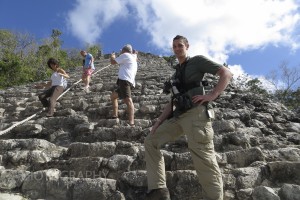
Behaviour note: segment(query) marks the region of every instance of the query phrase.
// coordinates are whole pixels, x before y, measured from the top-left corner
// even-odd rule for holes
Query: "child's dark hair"
[[[59,64],[58,60],[57,60],[53,58],[49,58],[49,60],[47,62],[48,67],[51,69],[52,69],[51,66],[51,64],[59,66]]]

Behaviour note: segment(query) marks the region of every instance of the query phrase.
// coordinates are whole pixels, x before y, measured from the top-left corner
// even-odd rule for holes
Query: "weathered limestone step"
[[[135,123],[136,127],[131,127],[127,124],[128,122],[127,117],[118,120],[112,119],[99,119],[92,123],[87,117],[71,109],[64,109],[56,112],[56,117],[50,118],[45,117],[41,117],[35,121],[35,120],[30,121],[20,125],[11,131],[9,135],[10,138],[45,138],[48,140],[57,144],[56,140],[65,138],[65,144],[64,146],[71,142],[72,137],[76,141],[88,142],[103,141],[117,141],[115,140],[133,141],[136,139],[143,140],[145,133],[144,129],[147,130],[151,127],[153,121],[149,120],[139,119],[135,119]],[[63,141],[62,140],[60,144],[63,145]],[[68,136],[70,139],[67,139]]]
[[[189,199],[200,199],[203,197],[200,184],[199,183],[198,178],[195,171],[191,170],[179,170],[177,171],[166,171],[166,178],[167,186],[169,189],[172,200],[176,200]],[[147,187],[147,172],[143,170],[138,170],[136,171],[132,171],[123,173],[120,179],[120,189],[124,194],[126,196],[130,196],[130,199],[145,199],[145,190]]]
[[[279,148],[275,150],[263,150],[263,151],[266,161],[270,162],[279,161],[299,161],[300,163],[300,145],[299,145],[293,147],[293,146],[283,148]]]
[[[237,151],[233,151],[219,154],[223,158],[218,162],[221,164],[229,164],[233,166],[238,168],[241,167],[246,167],[257,161],[265,161],[264,155],[260,148],[256,147],[255,148],[251,148]]]
[[[17,121],[19,117],[24,117],[28,116],[32,114],[42,107],[41,106],[37,98],[37,94],[42,90],[35,89],[34,92],[26,92],[27,87],[23,87],[23,91],[18,93],[13,90],[5,92],[7,96],[17,95],[19,99],[14,99],[21,104],[29,103],[27,101],[29,99],[32,105],[28,105],[23,108],[18,108],[11,117],[11,121]],[[108,82],[104,80],[111,80],[108,83],[111,87],[113,86],[115,81],[110,78],[114,75],[117,79],[117,75],[118,67],[112,65],[110,70],[104,70],[100,73],[96,74],[94,78],[95,84],[90,88],[96,92],[101,88],[106,88],[106,91],[110,93],[112,88],[103,87],[101,82]],[[73,75],[69,81],[71,83],[75,82],[74,78],[77,76],[80,78],[81,70],[70,69],[70,73],[73,73]],[[86,94],[81,90],[78,92],[79,100],[81,96],[96,95],[94,94]],[[137,95],[139,96],[143,94],[140,91],[136,90],[133,93],[133,99]],[[65,97],[70,96],[76,99],[76,95],[74,95],[74,92],[65,93]],[[161,80],[160,75],[155,76],[151,75],[149,76],[155,78],[155,82]],[[86,105],[90,105],[98,101],[95,99],[90,102],[87,98]],[[142,70],[149,71],[146,66],[139,69]],[[106,101],[107,102],[111,101],[108,94]],[[152,84],[150,79],[149,82],[149,87],[153,86],[153,82]],[[24,94],[28,94],[28,98],[24,98]],[[15,110],[16,106],[13,105],[10,107]],[[153,90],[155,94],[158,90]],[[59,102],[57,108],[60,108]],[[105,64],[109,63],[107,60]],[[102,66],[96,66],[100,68]],[[142,90],[148,90],[148,88]],[[105,92],[105,90],[104,90],[100,92]],[[98,80],[100,83],[97,84]],[[140,83],[136,85],[141,85]],[[110,74],[110,76],[106,75]],[[106,77],[110,77],[109,79]],[[148,87],[147,83],[146,86]],[[144,77],[146,76],[141,76]],[[155,89],[157,88],[152,88]],[[8,111],[10,110],[5,110]]]
[[[119,68],[116,64],[111,66],[92,76],[91,92],[87,93],[82,90],[82,82],[71,88],[57,103],[55,117],[46,119],[44,112],[27,122],[15,128],[8,134],[0,138],[8,140],[12,139],[37,138],[44,139],[50,142],[49,147],[43,143],[40,148],[37,141],[32,144],[17,145],[10,143],[4,144],[0,154],[0,190],[6,192],[19,192],[23,195],[27,194],[29,199],[45,198],[50,199],[112,199],[129,200],[144,199],[147,188],[145,159],[144,138],[149,134],[150,128],[171,97],[162,93],[164,83],[174,71],[163,58],[141,53],[138,60],[139,64],[136,79],[136,86],[132,92],[132,96],[135,108],[135,119],[136,127],[127,127],[128,118],[126,112],[127,106],[119,100],[119,121],[109,118],[112,114],[112,106],[110,98],[111,92],[114,88]],[[232,83],[214,102],[216,118],[213,122],[215,133],[214,142],[217,153],[217,160],[222,171],[224,186],[224,199],[235,200],[256,199],[261,196],[276,199],[288,199],[287,195],[300,195],[299,172],[300,117],[280,104],[256,94],[240,91],[238,86]],[[193,199],[202,199],[202,194],[189,152],[187,138],[183,136],[174,142],[170,142],[163,146],[162,151],[166,165],[167,183],[170,190],[172,200]],[[0,92],[0,130],[21,120],[43,108],[36,95],[43,90],[33,89],[32,85],[24,85],[10,88]],[[81,66],[70,70],[69,86],[80,80],[82,71]],[[96,66],[96,71],[109,64],[109,59],[101,59]],[[217,80],[211,76],[205,76],[206,80],[210,81],[207,92],[216,84]],[[112,186],[119,189],[111,189],[105,184],[105,180],[113,180]],[[63,150],[56,151],[56,146]],[[100,196],[104,194],[109,196]]]
[[[116,154],[108,158],[98,157],[90,157],[71,158],[67,160],[57,160],[51,161],[47,163],[38,164],[33,166],[33,170],[44,170],[54,168],[61,170],[61,176],[69,177],[84,178],[103,178],[118,179],[123,173],[131,170],[131,166],[135,160],[132,156]]]
[[[92,132],[82,132],[77,134],[74,139],[77,142],[85,142],[89,143],[93,142],[114,141],[120,140],[125,141],[135,141],[141,143],[142,143],[146,134],[142,129],[142,128],[138,126],[134,127],[126,126],[117,126],[112,128],[102,127],[95,127]]]
[[[241,168],[232,169],[230,173],[228,171],[223,172],[226,178],[224,180],[225,188],[230,189],[238,188],[238,190],[250,188],[254,188],[260,185],[262,185],[274,188],[280,188],[285,183],[294,184],[299,185],[299,168],[300,162],[278,162],[264,163],[259,162],[251,164],[254,166],[252,166]]]
[[[48,199],[52,200],[65,199],[79,200],[86,199],[92,200],[101,199],[114,199],[118,200],[124,199],[123,194],[117,190],[116,180],[109,179],[105,178],[98,178],[94,179],[86,178],[62,177],[60,171],[56,169],[47,170],[32,172],[27,176],[22,185],[21,191],[31,199]]]
[[[0,170],[0,190],[14,190],[21,187],[23,182],[30,173],[30,171],[23,170],[19,170],[3,169],[4,170]]]
[[[275,162],[271,162],[267,163],[268,175],[268,180],[279,185],[286,183],[300,185],[300,161],[293,161],[295,162],[287,161],[279,161]]]
[[[141,144],[123,141],[117,141],[115,142],[105,142],[85,143],[75,142],[70,145],[67,151],[67,156],[74,158],[86,157],[88,156],[95,157],[99,156],[107,158],[112,156],[116,154],[120,154],[127,155],[134,157],[137,157],[139,150],[142,146]]]
[[[21,194],[19,193],[6,192],[8,193],[2,192],[0,194],[0,199],[7,200],[30,200]]]
[[[0,147],[1,161],[3,166],[8,169],[20,169],[29,170],[32,165],[39,163],[46,163],[52,160],[60,157],[67,148],[61,147],[51,143],[45,140],[37,139],[12,139],[8,140],[0,140]]]
[[[14,139],[0,140],[0,154],[6,153],[7,151],[18,150],[49,150],[60,149],[64,149],[46,140],[41,139],[37,139],[31,138],[33,139]]]

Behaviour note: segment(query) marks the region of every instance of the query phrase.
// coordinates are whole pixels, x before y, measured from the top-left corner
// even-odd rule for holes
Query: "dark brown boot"
[[[159,188],[157,189],[152,190],[148,193],[147,194],[145,200],[171,200],[168,188]]]

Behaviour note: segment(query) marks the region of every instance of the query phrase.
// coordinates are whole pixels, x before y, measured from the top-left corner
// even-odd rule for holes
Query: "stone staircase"
[[[143,142],[151,127],[170,97],[162,93],[163,84],[174,71],[164,59],[150,54],[140,53],[136,87],[133,91],[133,100],[135,108],[135,128],[127,126],[126,105],[119,101],[119,120],[109,118],[112,114],[112,105],[110,99],[110,94],[117,79],[118,65],[111,66],[99,72],[92,77],[91,92],[87,93],[83,90],[81,83],[72,85],[81,78],[81,67],[68,71],[71,77],[69,81],[70,89],[57,103],[55,117],[47,119],[45,111],[31,119],[0,136],[0,199],[57,199],[79,200],[86,199],[137,200],[144,199],[147,188]],[[300,115],[287,110],[284,106],[269,99],[265,99],[258,95],[240,91],[232,84],[214,103],[217,118],[213,123],[215,134],[214,142],[218,160],[223,175],[225,199],[249,200],[254,199],[280,199],[285,200],[300,199]],[[177,141],[166,144],[162,149],[165,160],[167,173],[167,184],[170,191],[172,200],[195,200],[203,197],[188,149],[186,136],[182,136]],[[14,124],[40,111],[42,107],[36,95],[40,92],[29,84],[0,91],[0,131],[3,131]],[[102,58],[96,61],[96,71],[109,65],[109,59]],[[206,77],[212,87],[217,82],[212,76]]]

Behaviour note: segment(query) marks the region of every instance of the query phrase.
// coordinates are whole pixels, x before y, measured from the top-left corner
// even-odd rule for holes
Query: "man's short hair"
[[[186,37],[180,35],[176,35],[173,39],[173,41],[176,40],[183,40],[183,41],[187,46],[189,43]]]
[[[132,46],[130,44],[126,44],[122,49],[122,52],[125,52],[132,53]]]

